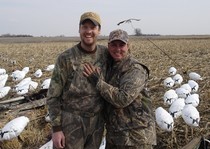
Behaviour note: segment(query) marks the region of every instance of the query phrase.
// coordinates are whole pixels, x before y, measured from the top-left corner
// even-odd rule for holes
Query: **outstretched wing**
[[[133,18],[125,20],[119,22],[117,25],[119,25],[123,23],[131,23],[132,20],[139,21],[140,21],[140,19],[136,19]]]

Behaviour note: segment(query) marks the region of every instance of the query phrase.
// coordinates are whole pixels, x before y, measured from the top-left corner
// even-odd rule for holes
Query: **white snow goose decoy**
[[[199,74],[195,72],[190,72],[189,75],[190,79],[194,80],[195,81],[199,80],[203,80],[200,74]]]
[[[41,69],[40,69],[36,70],[36,72],[34,74],[35,77],[40,78],[42,75],[43,74]]]
[[[4,74],[0,75],[0,88],[4,87],[8,79],[8,74]]]
[[[182,111],[182,117],[187,125],[195,127],[199,126],[200,119],[200,115],[198,111],[194,106],[190,105],[185,105]]]
[[[170,76],[174,76],[176,74],[177,70],[175,67],[170,67],[168,71],[168,72]]]
[[[158,107],[155,111],[155,115],[156,121],[158,125],[162,130],[167,131],[172,131],[174,126],[174,122],[173,118],[166,110],[161,107]]]
[[[0,131],[0,141],[7,140],[11,140],[13,138],[18,137],[27,125],[29,121],[29,119],[25,116],[22,116],[18,117],[12,120],[5,125]]]
[[[176,90],[171,89],[167,91],[166,91],[163,97],[164,101],[164,104],[171,105],[177,98],[178,100],[178,96],[175,91]]]
[[[171,77],[167,77],[164,81],[164,85],[165,87],[169,87],[170,88],[174,86],[174,81]]]

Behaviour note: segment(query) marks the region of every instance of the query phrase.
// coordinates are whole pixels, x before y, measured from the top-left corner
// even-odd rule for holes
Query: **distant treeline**
[[[0,37],[34,37],[31,35],[23,35],[19,34],[21,35],[8,34],[2,34]]]

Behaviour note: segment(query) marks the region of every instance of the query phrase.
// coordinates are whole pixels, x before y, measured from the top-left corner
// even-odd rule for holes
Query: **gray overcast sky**
[[[179,35],[210,35],[210,0],[137,0],[0,0],[0,35],[9,33],[12,34],[24,34],[36,36],[57,36],[61,35],[70,36],[78,36],[78,23],[81,14],[87,11],[95,11],[101,16],[102,22],[102,28],[101,35],[108,35],[110,31],[119,28],[126,30],[130,34],[134,33],[134,28],[140,28],[143,34]],[[132,24],[127,23],[117,26],[117,23],[128,18],[137,18],[142,20],[140,21],[133,21]]]

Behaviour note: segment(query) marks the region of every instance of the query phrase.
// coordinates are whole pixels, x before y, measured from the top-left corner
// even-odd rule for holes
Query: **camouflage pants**
[[[100,144],[102,139],[104,128],[104,120],[102,115],[100,114],[98,114],[92,117],[84,117],[77,115],[75,115],[69,112],[63,111],[62,116],[62,128],[65,136],[65,140],[66,144],[65,145],[65,149],[99,149]]]
[[[151,145],[146,145],[148,144],[136,146],[130,146],[116,145],[111,144],[107,143],[106,145],[106,149],[153,149],[153,146]]]
[[[116,132],[116,131],[107,130],[106,139],[106,144],[107,142],[106,149],[152,149],[154,144],[155,146],[156,144],[156,131],[150,131],[154,129],[147,128],[143,129],[134,129],[119,131]],[[154,128],[152,125],[151,128]]]

